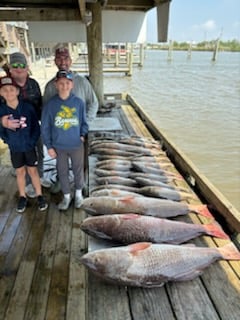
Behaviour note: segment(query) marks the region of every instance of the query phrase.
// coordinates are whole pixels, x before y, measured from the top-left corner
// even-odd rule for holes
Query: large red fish
[[[184,281],[191,280],[202,274],[203,270],[217,260],[240,260],[240,253],[232,243],[230,243],[223,247],[219,248],[196,247],[191,245],[175,245],[143,243],[136,243],[131,245],[97,250],[86,254],[79,260],[98,276],[105,280],[115,283],[127,286],[133,286],[150,288],[153,287],[159,287],[170,281]]]
[[[193,212],[212,218],[212,216],[205,205],[189,205],[187,204],[169,200],[153,198],[149,197],[141,197],[129,196],[118,198],[107,196],[101,197],[93,197],[85,198],[82,203],[81,208],[85,210],[88,214],[94,215],[111,214],[134,213],[159,217],[165,218],[188,214],[189,212]]]
[[[179,244],[199,236],[205,234],[225,239],[229,239],[229,238],[216,223],[212,224],[197,224],[175,221],[148,216],[143,216],[135,214],[116,214],[112,215],[93,216],[86,218],[79,227],[88,234],[97,238],[111,240],[126,244],[138,242],[166,243],[173,244]]]

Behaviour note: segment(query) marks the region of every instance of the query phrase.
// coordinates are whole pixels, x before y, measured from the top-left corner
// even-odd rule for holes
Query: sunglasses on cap
[[[21,69],[25,69],[26,68],[26,64],[22,63],[15,63],[11,64],[11,67],[15,69],[20,68]]]
[[[64,71],[59,71],[57,74],[56,79],[63,78],[65,78],[69,80],[73,80],[73,74],[72,72]]]

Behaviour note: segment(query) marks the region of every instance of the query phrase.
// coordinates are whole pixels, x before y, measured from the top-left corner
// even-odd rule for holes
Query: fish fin
[[[183,243],[185,244],[181,244],[178,246],[191,247],[196,247],[196,245],[192,243]]]
[[[153,244],[149,242],[138,242],[140,243],[135,243],[128,246],[129,250],[130,253],[134,255],[135,253],[136,255],[138,251],[144,250],[148,248]]]
[[[229,236],[216,224],[205,224],[207,225],[203,225],[205,230],[207,233],[209,235],[219,238],[225,239],[229,239]]]
[[[119,195],[119,190],[117,189],[112,189],[111,191],[112,195]]]
[[[240,253],[233,243],[231,241],[230,243],[222,247],[218,248],[219,251],[223,258],[223,259],[228,260],[240,260]]]
[[[134,196],[128,196],[124,197],[118,200],[121,202],[128,202],[135,198]]]
[[[208,218],[212,218],[213,220],[213,217],[209,210],[208,209],[207,205],[193,205],[191,206],[190,204],[189,208],[191,212],[192,211],[193,212],[201,215]]]
[[[179,274],[174,276],[173,279],[169,279],[169,280],[176,281],[186,281],[195,279],[196,277],[201,275],[203,272],[203,270],[193,270],[191,271],[189,273],[189,271],[185,273],[179,273]]]
[[[141,215],[136,214],[132,213],[128,213],[130,214],[122,214],[121,217],[122,220],[130,220],[134,219],[141,218]]]

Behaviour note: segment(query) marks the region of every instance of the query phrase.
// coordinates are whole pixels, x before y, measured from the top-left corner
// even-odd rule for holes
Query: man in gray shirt
[[[97,98],[95,93],[90,83],[86,77],[79,75],[81,74],[74,73],[74,77],[73,80],[74,84],[73,93],[84,101],[86,105],[86,109],[87,119],[88,123],[95,119],[99,106]],[[59,70],[63,70],[70,71],[72,60],[68,49],[64,47],[58,47],[55,52],[55,64]],[[55,81],[55,77],[47,83],[44,91],[43,100],[43,105],[52,97],[57,93],[57,91],[54,83]]]

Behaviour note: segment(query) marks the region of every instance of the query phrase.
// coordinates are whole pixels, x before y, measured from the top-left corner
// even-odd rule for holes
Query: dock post
[[[32,58],[32,63],[34,63],[35,65],[36,61],[36,57],[34,44],[35,43],[31,42],[31,46]]]
[[[139,62],[139,66],[142,67],[143,66],[144,54],[144,44],[142,43],[140,44],[139,53],[140,58]]]
[[[127,73],[125,74],[128,76],[132,76],[132,71],[133,57],[133,52],[129,52],[128,55],[129,53],[129,62],[128,67],[129,69]]]
[[[115,65],[116,67],[119,66],[119,50],[116,50],[115,53]]]
[[[192,49],[192,42],[189,43],[189,44],[187,56],[187,59],[191,59]]]
[[[172,40],[169,40],[168,54],[167,61],[172,61],[172,56],[173,44]]]
[[[99,102],[99,106],[102,106],[104,104],[103,83],[103,68],[102,45],[102,10],[100,2],[89,3],[89,9],[92,13],[92,23],[86,27],[87,34],[87,38],[88,58],[89,72],[90,80],[92,84],[96,94]]]
[[[217,55],[218,52],[220,39],[218,38],[215,43],[215,48],[214,46],[212,61],[216,61]]]

